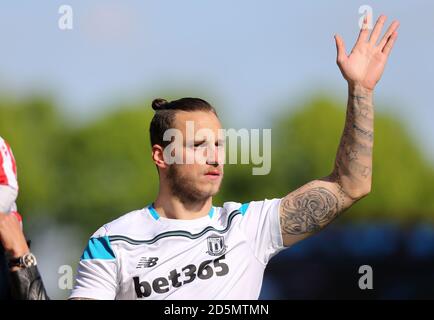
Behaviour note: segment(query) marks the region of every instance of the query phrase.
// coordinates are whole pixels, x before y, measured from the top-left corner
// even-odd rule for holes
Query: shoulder
[[[7,142],[0,136],[0,152],[2,153],[7,151],[9,146]]]
[[[112,236],[120,235],[128,237],[135,236],[141,231],[143,232],[143,226],[146,225],[147,215],[147,207],[139,210],[135,210],[125,214],[101,227],[91,236],[80,260],[103,260],[107,262],[114,261],[116,257],[116,250],[117,246],[112,247]]]
[[[135,210],[122,215],[118,218],[105,224],[96,231],[92,236],[92,238],[123,234],[133,234],[138,232],[143,231],[143,226],[151,222],[148,216],[147,211],[147,207],[141,209]]]
[[[235,211],[239,211],[244,217],[248,212],[257,211],[266,211],[272,208],[275,208],[279,206],[281,198],[274,198],[275,199],[252,200],[254,201],[238,202],[230,201],[223,204],[222,208],[225,213],[229,214]]]

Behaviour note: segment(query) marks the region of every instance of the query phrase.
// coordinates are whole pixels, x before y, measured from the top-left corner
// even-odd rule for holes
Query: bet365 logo
[[[220,277],[229,273],[229,267],[224,261],[225,257],[224,255],[214,260],[204,260],[198,267],[194,264],[190,264],[182,268],[180,273],[176,268],[170,271],[168,277],[160,277],[156,278],[152,281],[140,281],[139,277],[133,277],[134,287],[138,298],[145,298],[150,296],[154,292],[158,294],[167,293],[171,287],[178,288],[197,279],[206,280],[214,276]],[[180,281],[181,275],[184,280]]]

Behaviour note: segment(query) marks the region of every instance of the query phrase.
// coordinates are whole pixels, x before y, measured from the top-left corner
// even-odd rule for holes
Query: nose
[[[220,163],[221,162],[219,158],[219,148],[218,148],[214,145],[209,145],[211,146],[207,149],[207,153],[206,162],[207,164],[212,166],[217,167]]]

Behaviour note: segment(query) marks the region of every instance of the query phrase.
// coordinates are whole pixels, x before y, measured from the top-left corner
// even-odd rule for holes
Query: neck
[[[183,201],[169,192],[163,192],[162,192],[161,188],[157,198],[153,204],[155,209],[161,217],[172,219],[180,219],[187,220],[200,218],[206,216],[209,212],[212,206],[212,196],[204,200],[193,202],[189,202]]]

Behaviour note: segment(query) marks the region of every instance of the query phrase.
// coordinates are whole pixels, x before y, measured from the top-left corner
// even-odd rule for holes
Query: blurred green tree
[[[0,135],[10,143],[17,162],[20,191],[18,199],[19,210],[24,213],[47,215],[53,215],[52,204],[58,189],[63,187],[56,184],[56,165],[55,156],[58,148],[63,146],[59,142],[65,128],[63,120],[57,112],[51,100],[40,96],[32,96],[19,101],[6,97],[0,97]]]
[[[268,176],[249,176],[250,168],[241,169],[235,168],[227,168],[224,195],[236,195],[243,200],[280,197],[312,180],[331,174],[345,120],[345,107],[331,98],[318,96],[298,108],[285,114],[280,114],[274,123],[272,130],[272,169]],[[403,222],[424,218],[432,219],[434,212],[434,171],[432,165],[427,160],[403,124],[394,115],[377,112],[380,107],[376,106],[373,169],[373,185],[371,194],[350,208],[344,219],[390,219]]]
[[[151,153],[148,128],[154,111],[144,107],[150,105],[150,100],[145,104],[118,107],[113,111],[88,122],[79,124],[69,122],[59,113],[49,99],[34,96],[21,101],[0,97],[0,134],[11,143],[18,163],[20,188],[19,207],[24,215],[47,216],[78,225],[87,233],[93,232],[103,224],[127,212],[147,205],[155,198],[158,190],[158,174],[150,159]],[[280,114],[272,126],[272,163],[270,175],[252,176],[252,165],[226,165],[222,189],[215,199],[215,204],[219,205],[226,201],[244,201],[281,197],[312,179],[323,177],[331,172],[345,120],[345,107],[340,103],[327,97],[317,96],[298,108]],[[392,115],[381,113],[376,105],[373,180],[373,187],[370,195],[352,207],[342,221],[349,219],[391,219],[395,221],[418,219],[432,219],[434,211],[434,170],[402,123]]]
[[[70,130],[61,152],[57,157],[58,172],[58,183],[63,185],[62,192],[58,196],[58,215],[71,222],[87,226],[92,226],[94,230],[103,224],[118,217],[122,214],[146,206],[155,198],[158,190],[158,177],[156,169],[150,160],[151,156],[148,128],[153,112],[145,107],[123,108],[86,125]]]

